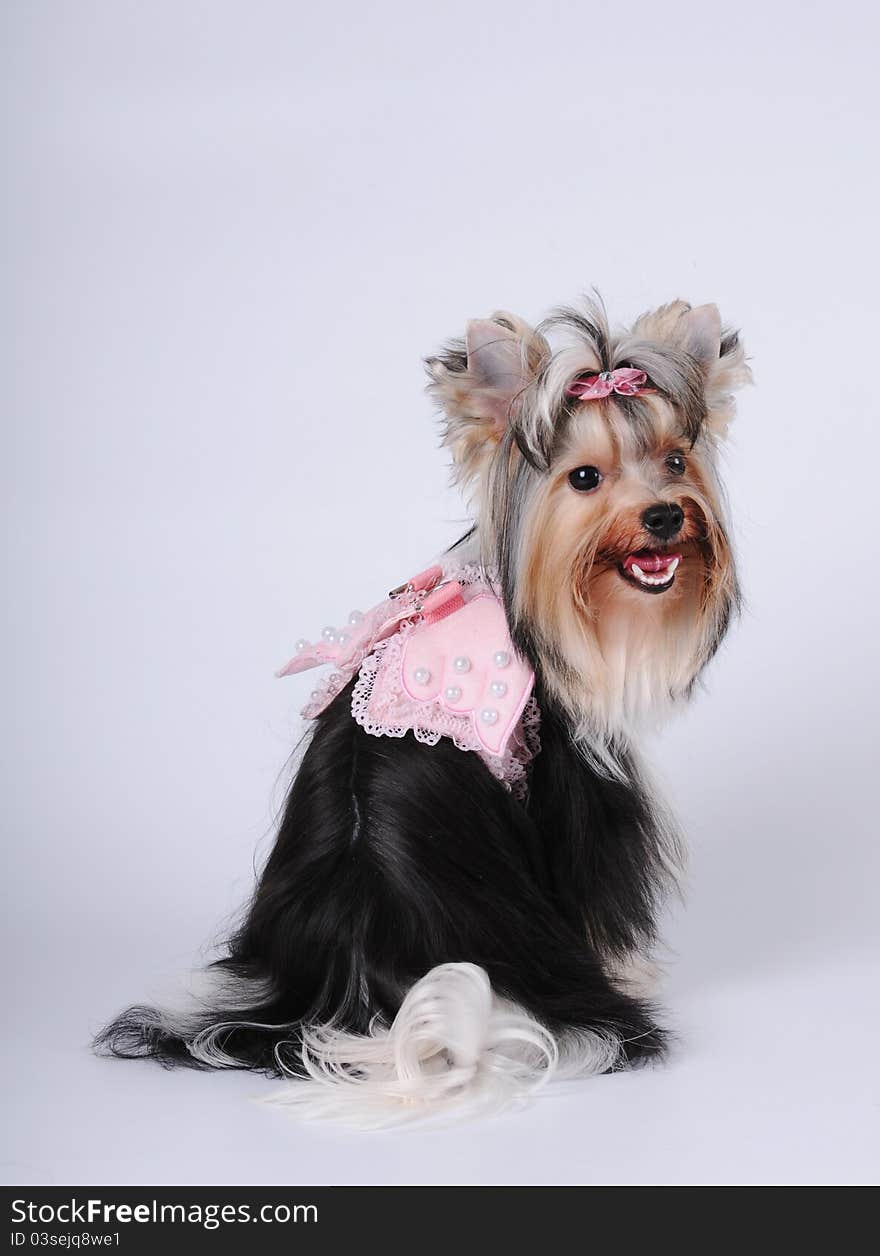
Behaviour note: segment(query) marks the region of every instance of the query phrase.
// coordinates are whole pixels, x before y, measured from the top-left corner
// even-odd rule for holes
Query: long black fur
[[[631,762],[621,758],[621,781],[601,775],[580,756],[561,719],[543,698],[540,752],[532,767],[528,802],[518,802],[474,753],[461,751],[444,738],[435,746],[422,745],[410,734],[395,741],[366,734],[350,716],[350,686],[322,713],[290,789],[278,835],[243,925],[217,967],[241,987],[240,1006],[206,1007],[196,1031],[223,1022],[219,1046],[242,1067],[273,1073],[297,1069],[300,1026],[331,1021],[339,1028],[365,1033],[375,1016],[390,1024],[408,988],[437,964],[464,960],[484,967],[495,991],[526,1009],[553,1031],[610,1031],[622,1040],[624,1057],[632,1063],[659,1054],[666,1041],[648,1006],[612,985],[599,955],[621,955],[653,936],[654,906],[665,877],[664,836],[654,820],[655,810]],[[153,1008],[133,1007],[109,1024],[96,1039],[98,1050],[123,1057],[150,1056],[167,1065],[203,1066],[189,1051],[193,1026],[184,1035]],[[272,995],[248,1003],[246,991],[271,988]]]

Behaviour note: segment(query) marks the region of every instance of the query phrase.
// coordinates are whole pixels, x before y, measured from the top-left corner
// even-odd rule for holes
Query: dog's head
[[[737,581],[717,473],[717,447],[733,414],[733,391],[751,378],[737,333],[723,329],[715,306],[692,308],[680,300],[640,317],[628,332],[612,333],[599,303],[558,311],[535,330],[509,313],[469,323],[465,337],[428,361],[430,389],[445,413],[444,442],[452,451],[457,476],[473,493],[483,560],[498,572],[515,641],[583,735],[595,741],[627,733],[649,713],[687,695],[719,643],[738,602]]]

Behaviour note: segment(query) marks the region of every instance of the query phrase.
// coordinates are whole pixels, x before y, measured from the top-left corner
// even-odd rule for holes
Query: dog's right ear
[[[443,441],[451,450],[458,478],[465,483],[475,478],[502,437],[515,414],[522,394],[534,378],[543,359],[549,351],[546,341],[524,321],[508,313],[498,312],[489,319],[468,322],[465,338],[451,343],[438,355],[425,361],[430,381],[428,390],[442,408],[445,418]]]

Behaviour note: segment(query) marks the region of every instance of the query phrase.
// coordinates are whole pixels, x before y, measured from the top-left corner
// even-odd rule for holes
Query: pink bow
[[[566,394],[584,400],[603,398],[614,392],[622,395],[631,396],[653,391],[647,387],[647,377],[646,372],[632,368],[617,368],[619,369],[579,377],[566,387]]]

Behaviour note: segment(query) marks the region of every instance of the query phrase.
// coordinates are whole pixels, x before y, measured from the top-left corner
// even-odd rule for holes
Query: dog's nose
[[[684,522],[684,513],[680,506],[674,503],[654,503],[642,513],[642,522],[645,528],[656,536],[664,540],[669,540],[680,532]]]

